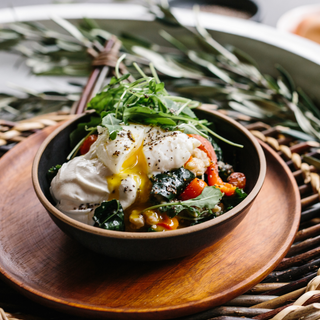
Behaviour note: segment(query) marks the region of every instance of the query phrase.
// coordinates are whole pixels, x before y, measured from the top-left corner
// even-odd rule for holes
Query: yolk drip
[[[119,188],[121,181],[129,176],[133,176],[137,186],[138,186],[138,193],[137,198],[133,206],[135,206],[147,202],[149,198],[151,187],[151,183],[146,173],[147,171],[147,162],[143,153],[143,144],[138,148],[136,148],[124,162],[121,171],[117,174],[115,174],[107,178],[108,185],[111,192],[109,199],[110,200],[114,199],[119,200]]]

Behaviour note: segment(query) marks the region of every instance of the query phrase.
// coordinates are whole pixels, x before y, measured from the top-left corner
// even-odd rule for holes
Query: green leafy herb
[[[181,203],[185,206],[191,206],[210,209],[213,209],[217,203],[221,200],[222,196],[222,194],[219,188],[216,188],[212,186],[213,187],[205,187],[200,196],[196,197],[196,198],[184,201]]]
[[[110,139],[113,140],[115,139],[119,131],[123,130],[122,126],[119,125],[122,121],[115,118],[114,115],[115,114],[109,114],[102,118],[102,120],[101,125],[107,128],[109,133]]]
[[[58,164],[58,165],[51,167],[48,171],[46,176],[49,183],[51,183],[51,182],[55,176],[56,176],[58,172],[61,167],[62,166]]]
[[[90,100],[87,107],[88,110],[93,109],[100,115],[103,111],[108,112],[115,112],[114,107],[116,104],[120,99],[122,94],[123,94],[123,90],[122,86],[116,87],[119,84],[130,76],[131,75],[127,74],[118,79],[114,77],[111,79],[109,84],[103,90]]]
[[[170,115],[168,114],[151,109],[146,108],[142,106],[140,107],[125,108],[123,115],[123,117],[124,121],[128,123],[130,121],[132,122],[146,124],[151,125],[166,126],[166,128],[169,126],[175,126],[178,124],[172,119],[170,119]]]
[[[101,117],[95,114],[90,116],[90,120],[88,122],[80,123],[78,124],[76,129],[70,134],[70,145],[72,148],[76,147],[80,140],[87,136],[89,130],[91,135],[92,128],[96,128],[101,122]]]
[[[315,141],[316,139],[315,137],[300,131],[281,126],[276,126],[276,129],[283,134],[287,136],[289,136],[295,138],[299,140],[308,141]]]
[[[226,211],[230,210],[237,205],[243,200],[245,199],[247,195],[242,189],[236,188],[235,192],[233,196],[225,197],[222,198],[222,202],[224,205],[226,209],[225,209]]]
[[[161,211],[168,211],[171,217],[178,214],[182,211],[185,210],[192,214],[196,220],[198,218],[201,216],[201,209],[207,209],[211,210],[219,203],[223,195],[219,188],[215,188],[215,186],[205,187],[201,194],[196,198],[184,201],[177,201],[159,204],[148,208],[143,211],[150,210],[160,208]]]
[[[201,218],[202,213],[208,212],[207,211],[207,209],[194,207],[182,205],[174,205],[172,206],[168,206],[160,207],[159,210],[166,213],[168,217],[172,218],[178,215],[183,214],[183,218],[189,220],[200,220]]]
[[[11,96],[7,94],[0,94],[0,119],[11,121],[18,121],[53,112],[62,111],[65,113],[69,112],[74,102],[78,100],[79,96],[77,93],[73,94],[64,93],[52,91],[53,92],[39,92],[41,93],[32,92],[26,89],[20,88],[16,88],[24,95]]]
[[[121,231],[125,231],[124,218],[124,214],[122,206],[118,200],[112,200],[110,201],[103,201],[100,206],[96,208],[94,214],[93,219],[95,223],[94,226],[109,230]]]

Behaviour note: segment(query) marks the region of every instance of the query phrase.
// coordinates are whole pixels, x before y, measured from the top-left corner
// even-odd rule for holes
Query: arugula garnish
[[[120,202],[114,199],[110,201],[103,201],[100,206],[96,208],[93,218],[95,222],[94,226],[109,230],[121,231],[125,231],[124,216],[124,212]]]
[[[104,117],[102,119],[101,125],[107,128],[109,132],[110,139],[113,140],[115,139],[118,133],[119,132],[123,129],[121,125],[119,124],[123,121],[116,119],[114,114],[110,113],[111,114],[108,114]]]
[[[206,120],[199,120],[192,110],[201,104],[200,103],[189,99],[169,95],[165,89],[164,84],[160,82],[154,77],[148,77],[143,74],[143,77],[129,84],[127,80],[131,74],[127,74],[119,78],[113,77],[108,85],[89,102],[87,109],[96,111],[89,123],[82,124],[71,134],[73,142],[77,136],[79,144],[72,152],[69,158],[75,155],[84,140],[85,131],[95,132],[97,125],[105,126],[109,130],[110,139],[115,139],[118,132],[122,129],[121,125],[127,125],[130,123],[135,123],[158,126],[170,131],[179,130],[188,133],[197,133],[207,138],[209,133],[217,138],[222,140],[234,146],[241,147],[242,146],[225,139],[207,127],[210,123]],[[82,134],[81,138],[78,137]]]

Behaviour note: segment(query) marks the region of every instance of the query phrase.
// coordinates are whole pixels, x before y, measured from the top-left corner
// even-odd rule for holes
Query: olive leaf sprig
[[[27,119],[52,112],[62,111],[70,112],[73,105],[79,98],[80,94],[78,93],[69,93],[53,91],[42,92],[38,93],[29,91],[24,91],[24,96],[18,95],[16,96],[0,93],[0,119],[8,121],[14,121],[14,122]]]
[[[19,22],[10,24],[0,30],[0,50],[10,51],[18,54],[26,58],[26,63],[31,69],[34,74],[39,75],[60,75],[87,76],[91,68],[91,60],[86,51],[88,47],[73,35],[69,35],[51,30],[39,23],[29,22]]]
[[[217,104],[219,108],[229,109],[251,117],[253,121],[260,120],[271,125],[280,125],[291,128],[283,133],[287,135],[291,135],[298,139],[320,141],[320,111],[316,105],[301,88],[296,87],[293,80],[289,74],[283,67],[276,65],[279,76],[275,78],[261,73],[255,61],[247,54],[232,46],[222,47],[198,22],[195,28],[191,28],[184,26],[176,19],[169,6],[164,3],[158,4],[151,3],[149,9],[155,16],[158,21],[177,30],[182,29],[190,36],[186,37],[175,36],[164,30],[160,30],[160,35],[167,41],[168,46],[161,45],[149,42],[134,35],[130,35],[124,32],[119,37],[123,45],[121,55],[124,51],[127,55],[127,62],[136,61],[148,72],[150,61],[158,71],[161,81],[165,81],[168,89],[174,94],[182,95],[194,100]],[[19,53],[27,57],[27,63],[35,74],[79,75],[88,73],[90,69],[90,59],[86,53],[91,47],[101,45],[112,36],[108,31],[101,29],[96,22],[89,19],[84,19],[79,27],[71,27],[60,18],[54,20],[68,31],[68,35],[56,32],[34,23],[22,23],[12,24],[0,31],[0,49],[11,50]],[[134,70],[129,68],[129,72],[134,74]],[[23,45],[26,40],[29,46]]]
[[[135,52],[149,58],[158,70],[171,77],[171,88],[176,92],[196,99],[217,104],[222,108],[228,108],[273,125],[279,124],[292,128],[285,132],[301,139],[320,140],[320,110],[301,88],[297,88],[289,73],[279,65],[275,66],[279,74],[276,79],[259,71],[257,64],[249,55],[232,46],[223,47],[200,25],[199,18],[195,30],[183,25],[176,19],[169,6],[164,3],[150,6],[150,11],[154,13],[158,20],[164,24],[181,28],[190,33],[190,37],[178,38],[161,29],[160,35],[173,46],[180,51],[180,55],[174,54],[156,55],[147,48],[132,48]],[[179,76],[185,80],[173,79],[179,75],[172,75],[173,64],[181,66],[187,65],[189,69],[194,68],[193,77],[188,77],[181,72]],[[169,66],[171,67],[170,73],[165,72]],[[299,131],[304,131],[303,135],[299,135]]]

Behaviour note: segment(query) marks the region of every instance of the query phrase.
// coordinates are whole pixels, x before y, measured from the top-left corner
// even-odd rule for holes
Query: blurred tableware
[[[243,19],[250,19],[255,21],[259,21],[260,17],[260,12],[258,4],[254,1],[248,0],[203,0],[199,1],[191,0],[172,0],[169,2],[171,7],[184,8],[191,9],[194,5],[198,5],[200,10],[204,12],[218,14],[231,17]]]
[[[278,20],[277,27],[279,30],[289,32],[300,36],[306,38],[315,42],[320,43],[320,4],[318,5],[307,5],[298,7],[291,10],[287,12]]]

